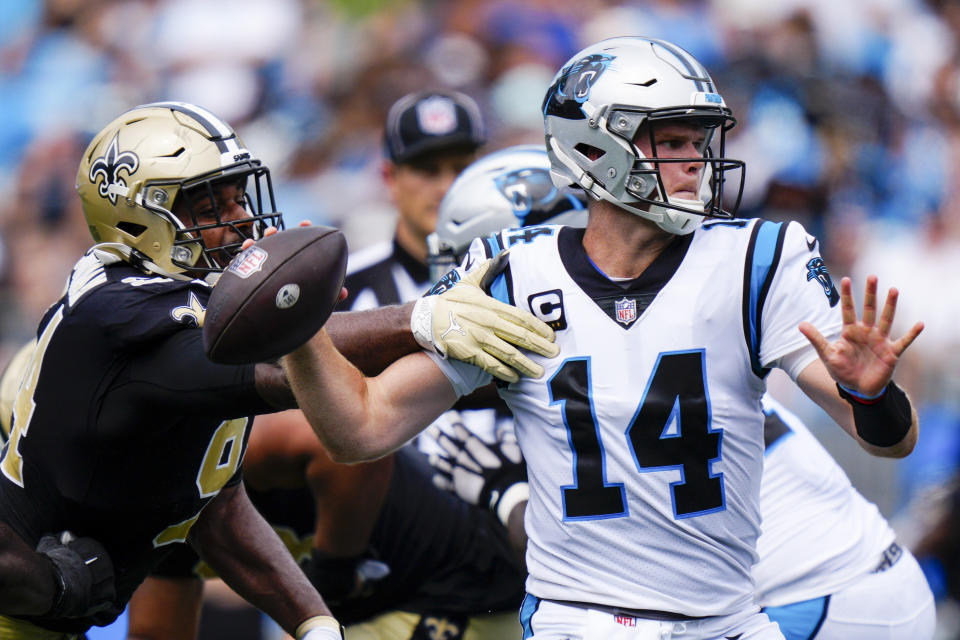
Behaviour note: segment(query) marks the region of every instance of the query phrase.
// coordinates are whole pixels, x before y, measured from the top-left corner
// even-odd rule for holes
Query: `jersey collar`
[[[636,278],[622,282],[613,282],[597,268],[587,254],[583,245],[584,229],[565,227],[560,230],[558,238],[559,255],[567,272],[577,285],[609,316],[625,328],[629,328],[650,304],[657,294],[670,280],[681,264],[690,246],[694,234],[680,235]]]

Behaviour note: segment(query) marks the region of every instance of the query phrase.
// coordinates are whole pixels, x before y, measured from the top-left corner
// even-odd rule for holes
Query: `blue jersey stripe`
[[[531,622],[532,615],[537,611],[540,603],[540,599],[527,593],[522,603],[520,611],[520,621],[522,625],[524,639],[533,637],[533,632]]]
[[[753,372],[762,378],[767,372],[760,364],[759,358],[762,309],[780,258],[786,227],[780,222],[761,221],[755,226],[748,248],[745,276],[744,307],[746,336]]]
[[[492,258],[498,255],[503,249],[503,247],[500,241],[499,234],[493,234],[485,238],[488,251],[488,258]]]
[[[490,294],[494,299],[506,304],[511,304],[511,298],[508,286],[505,272],[500,274],[491,285]]]
[[[768,607],[761,609],[772,621],[776,622],[787,640],[814,640],[828,615],[830,603],[830,595],[810,600],[776,607]]]

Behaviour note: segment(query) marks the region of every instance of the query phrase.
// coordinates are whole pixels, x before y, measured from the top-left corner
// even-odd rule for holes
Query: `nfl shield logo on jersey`
[[[615,301],[615,308],[616,320],[624,325],[628,325],[635,321],[637,317],[637,310],[636,301],[632,299],[623,298],[620,300]]]

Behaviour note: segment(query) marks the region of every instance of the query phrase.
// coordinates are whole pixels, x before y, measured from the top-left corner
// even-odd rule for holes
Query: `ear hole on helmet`
[[[133,237],[137,237],[143,233],[147,228],[146,226],[129,222],[120,222],[115,226],[120,230],[128,234]]]
[[[605,154],[604,150],[585,143],[579,143],[573,148],[578,152],[592,161],[595,161],[604,156]]]

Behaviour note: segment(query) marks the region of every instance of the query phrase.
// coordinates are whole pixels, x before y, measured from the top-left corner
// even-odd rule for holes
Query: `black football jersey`
[[[178,541],[182,541],[205,505],[225,486],[240,482],[240,469],[252,415],[272,410],[254,390],[254,366],[227,366],[211,363],[205,356],[199,324],[211,289],[206,283],[148,276],[124,263],[101,258],[92,250],[75,265],[63,297],[47,311],[39,326],[37,347],[14,404],[13,430],[0,460],[0,515],[28,544],[35,545],[42,535],[66,530],[101,541],[115,564],[119,602],[125,604],[155,563]],[[84,631],[92,621],[29,619],[42,627],[65,631]]]
[[[344,624],[354,624],[390,610],[447,616],[516,610],[522,599],[524,573],[498,520],[485,508],[474,507],[432,484],[433,471],[424,455],[412,444],[396,452],[390,487],[370,538],[369,553],[389,566],[392,572],[367,595],[340,603],[328,602],[334,614]],[[350,294],[339,308],[357,310],[406,302],[423,294],[429,286],[429,270],[394,241],[366,249],[351,257],[351,271],[344,282]],[[280,535],[299,563],[309,560],[314,528],[315,499],[309,489],[278,489],[263,492],[246,487],[252,502]],[[162,576],[211,575],[189,546],[181,545],[154,572]]]
[[[427,615],[469,615],[516,610],[523,596],[524,573],[508,542],[504,528],[489,510],[470,505],[432,483],[433,470],[424,454],[410,444],[395,452],[395,462],[389,490],[371,536],[369,554],[390,566],[390,574],[365,596],[328,603],[337,619],[348,626],[391,610],[399,610]],[[247,486],[250,499],[279,535],[299,563],[309,561],[314,529],[315,499],[307,488],[259,491]],[[181,544],[153,571],[157,575],[175,577],[212,575],[190,546]]]
[[[349,600],[333,610],[344,625],[366,619],[387,610],[395,609],[427,615],[479,614],[517,610],[523,597],[524,571],[510,546],[504,527],[488,509],[468,504],[451,492],[436,487],[432,481],[434,471],[424,454],[410,444],[395,452],[395,463],[388,494],[371,536],[370,546],[376,556],[391,568],[391,573],[379,584],[371,597]]]

